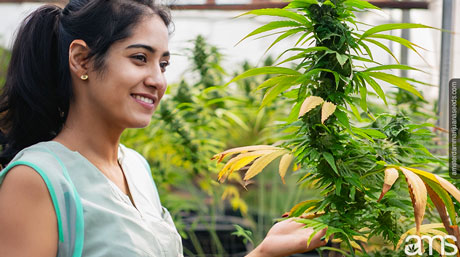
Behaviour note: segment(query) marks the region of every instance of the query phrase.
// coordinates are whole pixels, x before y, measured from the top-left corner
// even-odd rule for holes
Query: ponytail
[[[64,9],[51,5],[44,5],[27,17],[22,23],[13,46],[10,64],[7,72],[6,81],[0,96],[0,165],[6,165],[20,151],[24,148],[39,142],[53,139],[61,130],[66,119],[72,97],[72,87],[69,63],[69,46],[74,39],[83,39],[91,50],[87,58],[94,61],[94,69],[100,71],[104,69],[105,56],[112,44],[131,35],[133,27],[140,21],[143,16],[152,15],[152,11],[161,18],[168,28],[171,22],[168,10],[156,5],[153,0],[119,0],[115,1],[99,0],[70,0]]]
[[[5,165],[22,149],[38,142],[50,140],[60,131],[65,120],[62,113],[67,113],[71,90],[67,93],[68,99],[59,98],[57,94],[60,81],[58,69],[60,65],[58,57],[58,33],[61,8],[51,5],[45,5],[32,13],[22,23],[13,46],[11,58],[3,91],[0,97],[0,143],[2,147],[0,155],[0,164]]]

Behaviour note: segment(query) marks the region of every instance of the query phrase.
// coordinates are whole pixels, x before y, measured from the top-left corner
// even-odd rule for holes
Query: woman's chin
[[[137,119],[136,121],[131,123],[129,127],[130,128],[143,128],[147,127],[150,123],[151,122],[151,118],[150,116],[147,120],[147,118],[141,119]]]

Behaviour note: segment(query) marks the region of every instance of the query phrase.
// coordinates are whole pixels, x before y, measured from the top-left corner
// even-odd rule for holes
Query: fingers
[[[327,240],[326,239],[322,240],[320,239],[323,238],[326,234],[327,228],[324,228],[316,233],[312,239],[306,250],[306,251],[310,251],[318,247],[319,247],[323,246],[327,244]],[[311,236],[311,233],[310,234]]]

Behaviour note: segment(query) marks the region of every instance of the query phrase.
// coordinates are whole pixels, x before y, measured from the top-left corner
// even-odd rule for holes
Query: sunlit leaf
[[[365,73],[360,73],[360,74],[364,79],[374,90],[380,98],[384,101],[385,105],[388,105],[384,91],[382,89],[379,84]]]
[[[276,29],[288,27],[296,27],[301,26],[303,25],[299,23],[294,21],[273,21],[258,28],[253,31],[247,35],[236,44],[237,45],[242,41],[249,37],[265,32]]]
[[[283,184],[285,184],[285,178],[284,180],[287,171],[294,157],[292,154],[286,154],[284,155],[283,155],[280,161],[279,166],[279,173],[282,180]]]
[[[289,217],[298,217],[300,216],[307,211],[310,210],[314,209],[319,201],[317,200],[307,200],[299,203],[292,207],[290,211],[289,212]]]
[[[394,75],[381,72],[366,72],[369,76],[382,80],[394,85],[415,95],[423,99],[423,96],[410,84],[404,79]]]
[[[226,84],[227,85],[233,82],[246,78],[258,75],[267,74],[274,74],[295,75],[302,75],[297,71],[292,69],[281,67],[274,67],[268,66],[266,67],[256,68],[248,70],[232,79],[231,81]]]
[[[393,168],[386,168],[385,171],[384,183],[381,194],[378,200],[378,203],[389,190],[398,178],[399,177],[399,173],[397,169]]]
[[[263,155],[269,154],[270,153],[274,151],[272,150],[262,150],[258,151],[255,151],[247,153],[243,153],[229,160],[224,166],[221,170],[218,175],[218,181],[223,182],[227,177],[229,175],[235,170],[235,165],[240,169],[253,160]]]
[[[261,15],[274,16],[288,18],[303,24],[308,24],[310,23],[308,19],[304,16],[291,11],[285,9],[273,8],[265,8],[267,9],[263,9],[251,10],[236,17],[238,17],[251,14],[254,15]]]
[[[272,44],[266,49],[265,53],[266,53],[275,45],[282,40],[288,37],[297,33],[305,31],[305,29],[303,28],[297,28],[286,31],[282,34],[272,42]]]
[[[303,116],[303,115],[311,110],[317,106],[323,103],[324,101],[321,97],[315,96],[310,96],[306,98],[302,104],[301,109],[300,107],[299,117]]]
[[[243,179],[248,180],[252,178],[258,174],[270,163],[275,159],[282,155],[286,153],[287,151],[283,149],[284,150],[278,150],[271,153],[263,156],[259,158],[254,162],[246,173]]]
[[[217,154],[212,157],[211,159],[218,159],[218,162],[222,161],[222,160],[225,156],[229,154],[242,153],[250,151],[267,150],[279,150],[280,148],[269,145],[254,145],[252,146],[247,146],[243,147],[233,148]]]
[[[379,8],[372,4],[367,1],[363,0],[345,0],[347,1],[343,2],[343,5],[347,6],[354,7],[361,9],[379,9]]]
[[[436,29],[433,27],[421,24],[407,23],[391,23],[389,24],[377,25],[366,31],[362,34],[361,39],[380,32],[398,29],[402,29],[421,28],[427,28]]]
[[[375,45],[379,47],[385,51],[393,57],[395,61],[399,64],[399,61],[393,53],[387,46],[380,42],[369,38],[365,38],[364,40],[374,44]]]
[[[336,108],[336,105],[330,102],[327,102],[327,101],[323,103],[321,113],[321,121],[324,125],[324,121],[330,117],[334,112]]]

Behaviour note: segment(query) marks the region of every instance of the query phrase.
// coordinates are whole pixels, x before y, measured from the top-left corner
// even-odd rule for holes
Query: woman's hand
[[[307,248],[307,241],[314,229],[310,228],[304,228],[305,224],[300,223],[291,218],[275,224],[270,230],[265,238],[258,247],[245,257],[282,257],[291,255],[297,253],[301,253],[313,250],[318,247],[323,246],[327,243],[326,240],[322,241],[320,240],[326,233],[326,228],[318,232],[313,238]]]

